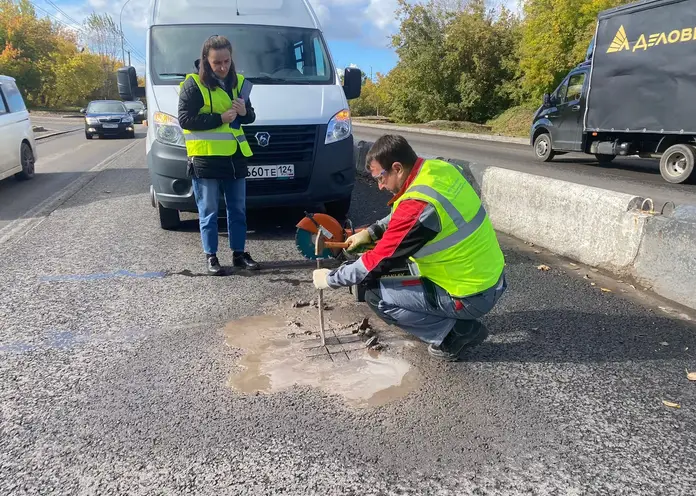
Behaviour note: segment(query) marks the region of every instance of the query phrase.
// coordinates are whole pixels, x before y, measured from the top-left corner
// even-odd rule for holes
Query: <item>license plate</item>
[[[104,123],[103,126],[103,128],[110,128],[108,129],[114,128],[118,128],[118,124],[108,123]]]
[[[273,165],[251,166],[248,167],[249,171],[249,179],[290,179],[294,178],[294,164],[284,164],[282,165]]]

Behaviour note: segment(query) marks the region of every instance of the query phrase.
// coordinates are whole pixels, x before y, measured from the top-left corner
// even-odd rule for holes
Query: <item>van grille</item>
[[[291,180],[255,180],[247,182],[247,190],[249,195],[271,195],[276,194],[299,193],[307,190],[311,176],[315,153],[319,125],[292,125],[288,126],[244,126],[245,135],[254,155],[248,159],[249,166],[260,165],[294,164],[295,178]],[[267,133],[268,139],[268,146],[260,146],[259,141],[263,142],[264,135],[260,134],[257,140],[257,133]]]
[[[318,125],[294,125],[292,126],[244,126],[245,135],[252,149],[254,156],[250,157],[249,162],[252,165],[295,164],[297,174],[297,165],[302,163],[313,164]],[[257,133],[267,133],[269,137],[267,147],[260,146],[256,137]]]

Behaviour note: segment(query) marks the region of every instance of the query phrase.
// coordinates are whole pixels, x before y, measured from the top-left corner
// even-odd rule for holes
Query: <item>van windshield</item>
[[[156,84],[179,84],[186,73],[197,72],[194,62],[200,58],[202,45],[211,35],[222,35],[229,39],[233,48],[233,58],[237,72],[256,84],[333,84],[335,76],[320,32],[314,29],[251,25],[227,25],[198,26],[194,25],[165,25],[152,27],[151,34],[150,74]]]

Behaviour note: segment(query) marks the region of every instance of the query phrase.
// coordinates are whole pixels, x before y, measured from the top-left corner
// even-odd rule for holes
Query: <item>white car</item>
[[[25,103],[13,77],[0,75],[0,180],[14,175],[19,179],[30,179],[34,177],[37,154],[36,145],[33,129]]]

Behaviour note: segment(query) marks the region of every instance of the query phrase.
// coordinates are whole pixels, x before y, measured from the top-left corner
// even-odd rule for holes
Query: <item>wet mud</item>
[[[375,407],[403,398],[421,385],[421,375],[402,355],[404,350],[416,346],[414,340],[397,329],[390,328],[374,317],[356,313],[354,309],[340,308],[325,311],[326,346],[321,346],[317,309],[312,305],[294,308],[285,315],[268,315],[252,316],[229,322],[224,329],[226,344],[244,351],[237,368],[230,376],[228,385],[241,394],[270,394],[297,386],[315,387],[329,394],[341,396],[346,405],[357,407]],[[370,318],[367,326],[365,317]]]

